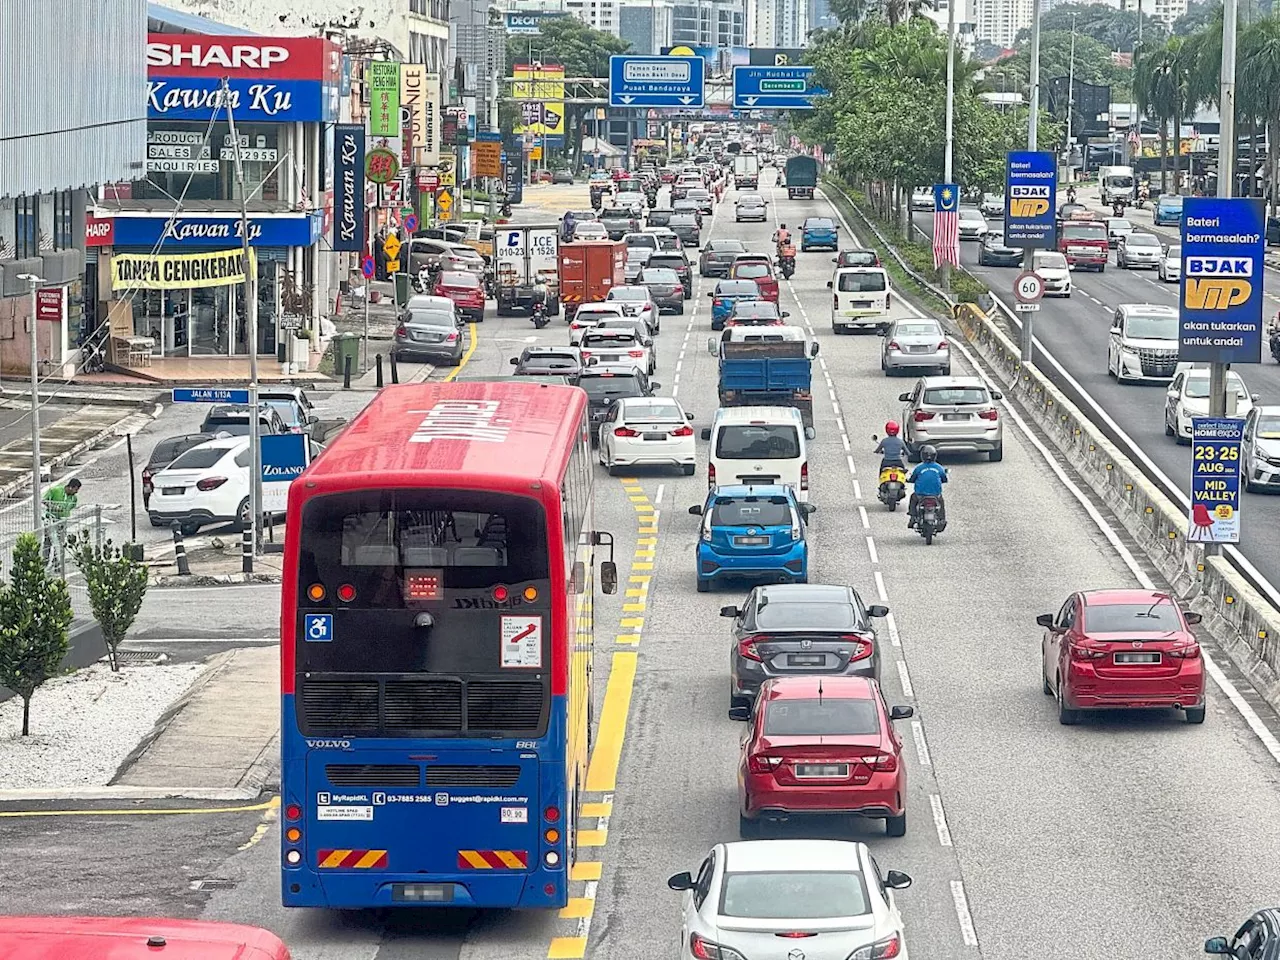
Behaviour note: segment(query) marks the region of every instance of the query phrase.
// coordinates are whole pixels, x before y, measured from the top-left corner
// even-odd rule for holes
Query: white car
[[[1108,339],[1108,374],[1116,377],[1119,383],[1171,380],[1178,366],[1179,320],[1177,309],[1169,306],[1144,303],[1140,304],[1121,304],[1115,311]]]
[[[762,958],[857,960],[888,957],[909,960],[903,922],[893,892],[911,886],[911,877],[894,869],[882,873],[866,844],[852,841],[789,839],[724,843],[715,845],[695,875],[685,871],[668,878],[668,888],[683,892],[683,916],[679,956],[684,960],[756,960]],[[801,932],[803,939],[788,939]],[[805,946],[788,950],[790,944]]]
[[[643,215],[647,205],[646,197],[643,193],[635,192],[624,192],[617,195],[614,202],[615,206],[629,211],[635,218]]]
[[[1206,368],[1178,369],[1167,390],[1164,417],[1165,435],[1174,437],[1180,443],[1190,443],[1192,438],[1192,418],[1210,416],[1210,371]],[[1259,399],[1258,395],[1250,395],[1240,375],[1233,371],[1227,371],[1226,416],[1234,418],[1245,418]]]
[[[651,298],[647,288],[639,285],[625,285],[611,288],[606,297],[606,302],[620,302],[625,316],[641,317],[652,330],[658,325],[657,315],[657,309]]]
[[[604,225],[599,221],[585,221],[575,224],[573,236],[575,240],[608,240],[608,233]]]
[[[1032,271],[1042,278],[1046,296],[1059,296],[1070,298],[1072,291],[1072,285],[1069,266],[1064,255],[1060,252],[1040,250],[1033,253],[1032,264]]]
[[[1181,271],[1181,246],[1177,244],[1164,245],[1161,258],[1157,270],[1159,279],[1167,283],[1180,283]]]
[[[250,521],[250,477],[252,456],[249,436],[228,436],[207,441],[188,450],[152,478],[153,492],[147,507],[151,524],[166,527],[176,520],[186,535],[193,535],[203,526],[215,524],[234,524],[242,530]]]
[[[1132,222],[1126,218],[1111,217],[1106,219],[1109,247],[1116,248],[1120,239],[1127,236],[1135,230]]]
[[[633,397],[616,400],[600,430],[599,461],[613,476],[620,468],[642,465],[671,465],[680,467],[684,475],[693,475],[696,465],[695,434],[688,421],[692,420],[692,414],[687,414],[674,399],[662,397]]]
[[[1158,270],[1160,261],[1163,257],[1163,246],[1154,234],[1133,231],[1118,240],[1116,251],[1117,266],[1121,269],[1150,268]]]
[[[984,193],[982,200],[979,207],[980,211],[985,217],[998,218],[1003,218],[1005,207],[1005,195],[989,193]]]
[[[652,377],[656,371],[656,360],[651,337],[644,337],[632,327],[610,327],[605,324],[598,324],[595,328],[585,333],[579,342],[584,364],[629,365]]]
[[[968,207],[961,207],[958,212],[958,231],[960,240],[982,240],[986,235],[989,229],[985,218],[979,209]]]
[[[579,346],[583,335],[589,330],[594,328],[601,319],[619,317],[624,315],[621,303],[607,302],[594,302],[580,305],[570,322],[570,345]]]
[[[933,211],[935,206],[934,195],[932,188],[927,187],[913,189],[910,202],[911,209],[915,211]]]

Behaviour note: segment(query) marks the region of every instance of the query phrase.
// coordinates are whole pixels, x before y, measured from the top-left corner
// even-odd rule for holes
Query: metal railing
[[[106,537],[106,526],[113,521],[104,518],[102,505],[94,504],[76,508],[66,519],[46,520],[41,536],[41,550],[50,574],[67,582],[74,615],[79,619],[92,616],[86,585],[68,549],[68,539],[87,533],[92,543],[100,546]],[[0,500],[0,576],[7,584],[12,570],[13,551],[20,536],[32,532],[30,500]]]

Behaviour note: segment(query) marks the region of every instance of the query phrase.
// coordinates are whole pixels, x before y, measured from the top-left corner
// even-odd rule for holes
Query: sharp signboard
[[[1054,155],[1050,152],[1034,151],[1012,151],[1007,154],[1006,162],[1005,219],[1004,235],[1006,244],[1014,247],[1051,249],[1056,246],[1056,217],[1055,210],[1057,174]]]
[[[1264,253],[1265,249],[1265,216],[1263,200],[1189,197],[1184,200],[1181,233],[1182,264],[1179,303],[1179,360],[1193,362],[1260,363],[1262,358]]]

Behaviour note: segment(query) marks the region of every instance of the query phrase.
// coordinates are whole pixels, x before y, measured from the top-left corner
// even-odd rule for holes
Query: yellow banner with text
[[[246,278],[243,249],[236,249],[192,254],[118,254],[112,257],[112,289],[177,289],[213,287],[243,283]],[[249,271],[256,271],[256,257],[251,249],[249,253]]]

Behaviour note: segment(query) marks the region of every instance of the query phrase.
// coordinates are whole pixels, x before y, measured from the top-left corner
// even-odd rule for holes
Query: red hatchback
[[[1090,590],[1071,595],[1057,614],[1039,615],[1036,622],[1046,629],[1042,641],[1042,684],[1045,695],[1056,696],[1060,723],[1068,725],[1078,723],[1081,710],[1121,708],[1181,708],[1189,724],[1205,721],[1205,674],[1202,651],[1190,627],[1200,622],[1200,614],[1183,612],[1170,595],[1150,590]]]
[[[434,290],[435,295],[448,298],[453,301],[459,313],[472,321],[483,322],[486,300],[482,278],[474,273],[458,271],[446,271],[441,273]]]
[[[749,279],[755,281],[761,292],[761,298],[777,304],[780,297],[780,290],[778,282],[773,273],[772,263],[768,257],[738,257],[730,267],[729,279]]]
[[[766,680],[753,707],[734,706],[729,716],[751,723],[742,740],[739,770],[740,834],[745,840],[760,835],[764,822],[813,815],[840,815],[885,819],[888,836],[904,836],[906,829],[906,774],[901,741],[891,722],[913,716],[913,707],[888,707],[875,680],[856,676],[831,677],[801,676]]]

